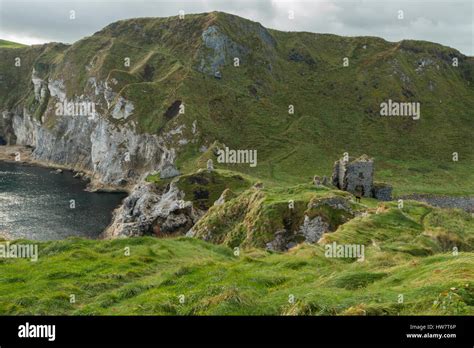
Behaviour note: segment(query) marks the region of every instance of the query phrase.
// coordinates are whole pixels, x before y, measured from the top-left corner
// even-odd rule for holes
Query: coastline
[[[28,165],[41,167],[59,171],[71,171],[81,180],[88,181],[87,187],[85,190],[89,192],[109,192],[107,193],[120,192],[130,194],[134,185],[119,187],[111,185],[106,185],[96,178],[93,172],[86,170],[75,168],[71,166],[63,165],[51,162],[48,162],[34,159],[33,154],[34,148],[23,145],[2,145],[0,148],[0,161],[11,163],[15,163],[23,165]]]
[[[123,187],[119,188],[102,185],[100,186],[91,187],[92,181],[90,172],[76,170],[70,167],[33,159],[33,154],[34,148],[29,146],[17,145],[2,145],[0,148],[0,163],[14,164],[21,167],[42,168],[48,171],[53,175],[59,175],[66,174],[74,179],[82,182],[83,192],[98,193],[118,193],[127,194],[124,198],[129,195],[129,191],[124,190]],[[123,201],[123,198],[118,206],[110,211],[110,222],[94,237],[81,236],[80,238],[99,240],[103,239],[103,233],[113,221],[114,213],[121,205]],[[24,239],[11,234],[10,231],[0,228],[0,243],[7,241],[14,241],[20,239]],[[48,239],[38,241],[50,241]]]

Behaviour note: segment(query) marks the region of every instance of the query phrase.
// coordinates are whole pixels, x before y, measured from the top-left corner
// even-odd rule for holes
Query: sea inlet
[[[97,193],[85,191],[86,183],[78,178],[74,178],[72,172],[66,171],[58,173],[51,169],[16,163],[4,162],[0,161],[0,238],[39,240],[56,240],[70,237],[97,238],[110,222],[112,218],[112,213],[125,197],[126,193]]]

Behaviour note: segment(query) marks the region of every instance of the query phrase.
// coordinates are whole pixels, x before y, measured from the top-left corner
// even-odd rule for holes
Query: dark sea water
[[[84,191],[86,184],[73,176],[71,172],[65,171],[60,174],[52,173],[52,169],[24,165],[13,163],[0,162],[0,235],[5,232],[12,239],[24,238],[34,240],[55,240],[74,236],[90,238],[96,238],[107,226],[111,222],[112,212],[119,205],[126,194],[122,193],[92,193]],[[71,208],[71,200],[75,200],[75,208]]]

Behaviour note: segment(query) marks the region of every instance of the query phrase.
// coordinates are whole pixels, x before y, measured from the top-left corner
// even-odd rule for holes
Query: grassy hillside
[[[238,314],[259,315],[447,315],[474,314],[474,239],[474,220],[470,215],[462,212],[436,209],[417,203],[408,202],[402,211],[389,205],[377,213],[373,212],[343,225],[334,233],[329,233],[320,245],[302,244],[286,253],[272,253],[253,248],[238,250],[190,238],[159,239],[147,237],[109,241],[98,241],[75,239],[40,243],[39,261],[0,258],[0,314],[32,314],[187,315],[234,315]],[[327,258],[324,243],[365,243],[365,261],[348,258]],[[458,247],[459,253],[453,253],[453,244]],[[69,303],[72,293],[75,297],[75,303]],[[124,255],[127,247],[130,252],[129,256]]]
[[[214,205],[196,224],[193,228],[194,236],[216,243],[233,246],[266,248],[267,243],[274,241],[276,231],[284,232],[287,237],[293,236],[293,242],[298,243],[306,239],[298,233],[306,218],[312,219],[318,216],[328,225],[330,231],[334,231],[339,226],[354,217],[356,211],[365,210],[366,206],[352,202],[350,194],[325,187],[316,187],[310,184],[282,188],[251,188],[237,195],[229,189],[224,193],[225,201],[222,205]],[[294,208],[289,208],[290,200],[294,203]]]
[[[26,45],[19,43],[14,42],[0,39],[0,48],[16,48],[25,47]]]
[[[455,257],[448,253],[424,257],[371,251],[363,263],[324,258],[324,252],[320,247],[306,245],[286,254],[272,255],[259,251],[248,251],[236,258],[230,249],[193,239],[160,240],[144,237],[126,241],[101,242],[85,241],[67,241],[43,243],[43,255],[36,264],[29,261],[9,261],[1,263],[2,277],[0,284],[0,312],[4,314],[45,314],[174,315],[205,314],[226,315],[246,314],[253,315],[277,315],[281,314],[320,315],[354,314],[359,315],[410,314],[414,315],[433,314],[474,314],[474,302],[472,265],[474,258],[473,252],[462,252]],[[130,246],[132,254],[128,257],[123,256],[124,246]],[[398,304],[398,294],[404,294],[404,304]],[[70,294],[75,294],[76,303],[70,304]],[[179,295],[185,295],[185,304],[179,302]],[[289,303],[289,295],[294,295],[296,303]],[[433,305],[436,300],[441,302],[440,306]]]
[[[102,30],[69,46],[56,44],[28,48],[23,51],[0,49],[2,56],[6,53],[10,60],[17,54],[26,57],[20,70],[2,62],[0,73],[7,76],[0,102],[1,109],[24,103],[39,118],[44,111],[46,122],[54,122],[53,108],[38,104],[32,96],[31,73],[33,66],[41,78],[64,79],[69,98],[87,93],[94,95],[94,86],[90,84],[90,78],[107,82],[118,95],[132,101],[135,106],[134,114],[125,122],[135,122],[140,132],[161,133],[186,124],[183,135],[185,139],[196,138],[184,146],[178,146],[178,164],[182,172],[194,172],[203,146],[211,146],[216,141],[235,149],[254,149],[258,151],[257,167],[220,165],[222,169],[237,170],[266,181],[281,184],[296,184],[310,179],[314,174],[329,175],[334,161],[347,151],[352,157],[366,153],[375,158],[377,180],[393,183],[396,195],[417,192],[458,195],[474,193],[474,174],[471,169],[474,162],[472,135],[474,131],[474,59],[463,55],[456,50],[433,43],[418,41],[388,42],[376,37],[342,37],[334,35],[268,30],[257,23],[225,13],[214,12],[209,14],[187,15],[183,21],[176,17],[131,19],[113,23]],[[379,117],[380,103],[389,99],[402,102],[420,102],[421,117],[418,121],[405,117]],[[187,112],[178,115],[172,112],[175,103],[184,103]],[[103,100],[98,110],[110,118],[110,111]],[[452,152],[459,153],[459,162],[452,162]],[[206,42],[203,34],[215,30]],[[288,114],[289,105],[294,105],[294,114]],[[240,66],[234,66],[235,57],[240,58]],[[343,67],[343,58],[348,58],[349,66]],[[453,66],[453,58],[458,58],[459,66]],[[126,58],[130,58],[130,67],[123,64]],[[214,70],[218,70],[221,78],[214,77]],[[197,128],[197,133],[192,135],[193,123]]]

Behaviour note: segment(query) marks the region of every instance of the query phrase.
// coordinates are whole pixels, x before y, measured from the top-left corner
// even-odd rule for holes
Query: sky
[[[110,23],[120,19],[139,17],[163,17],[177,15],[181,9],[186,13],[197,13],[219,11],[231,13],[262,23],[265,27],[287,31],[306,31],[320,33],[329,33],[348,36],[378,36],[390,41],[409,39],[432,41],[455,48],[467,55],[474,56],[474,0],[279,0],[177,0],[173,1],[151,0],[56,0],[52,1],[38,0],[0,0],[0,38],[27,44],[36,44],[54,41],[59,42],[72,43],[99,30]],[[76,18],[70,19],[72,10]]]

